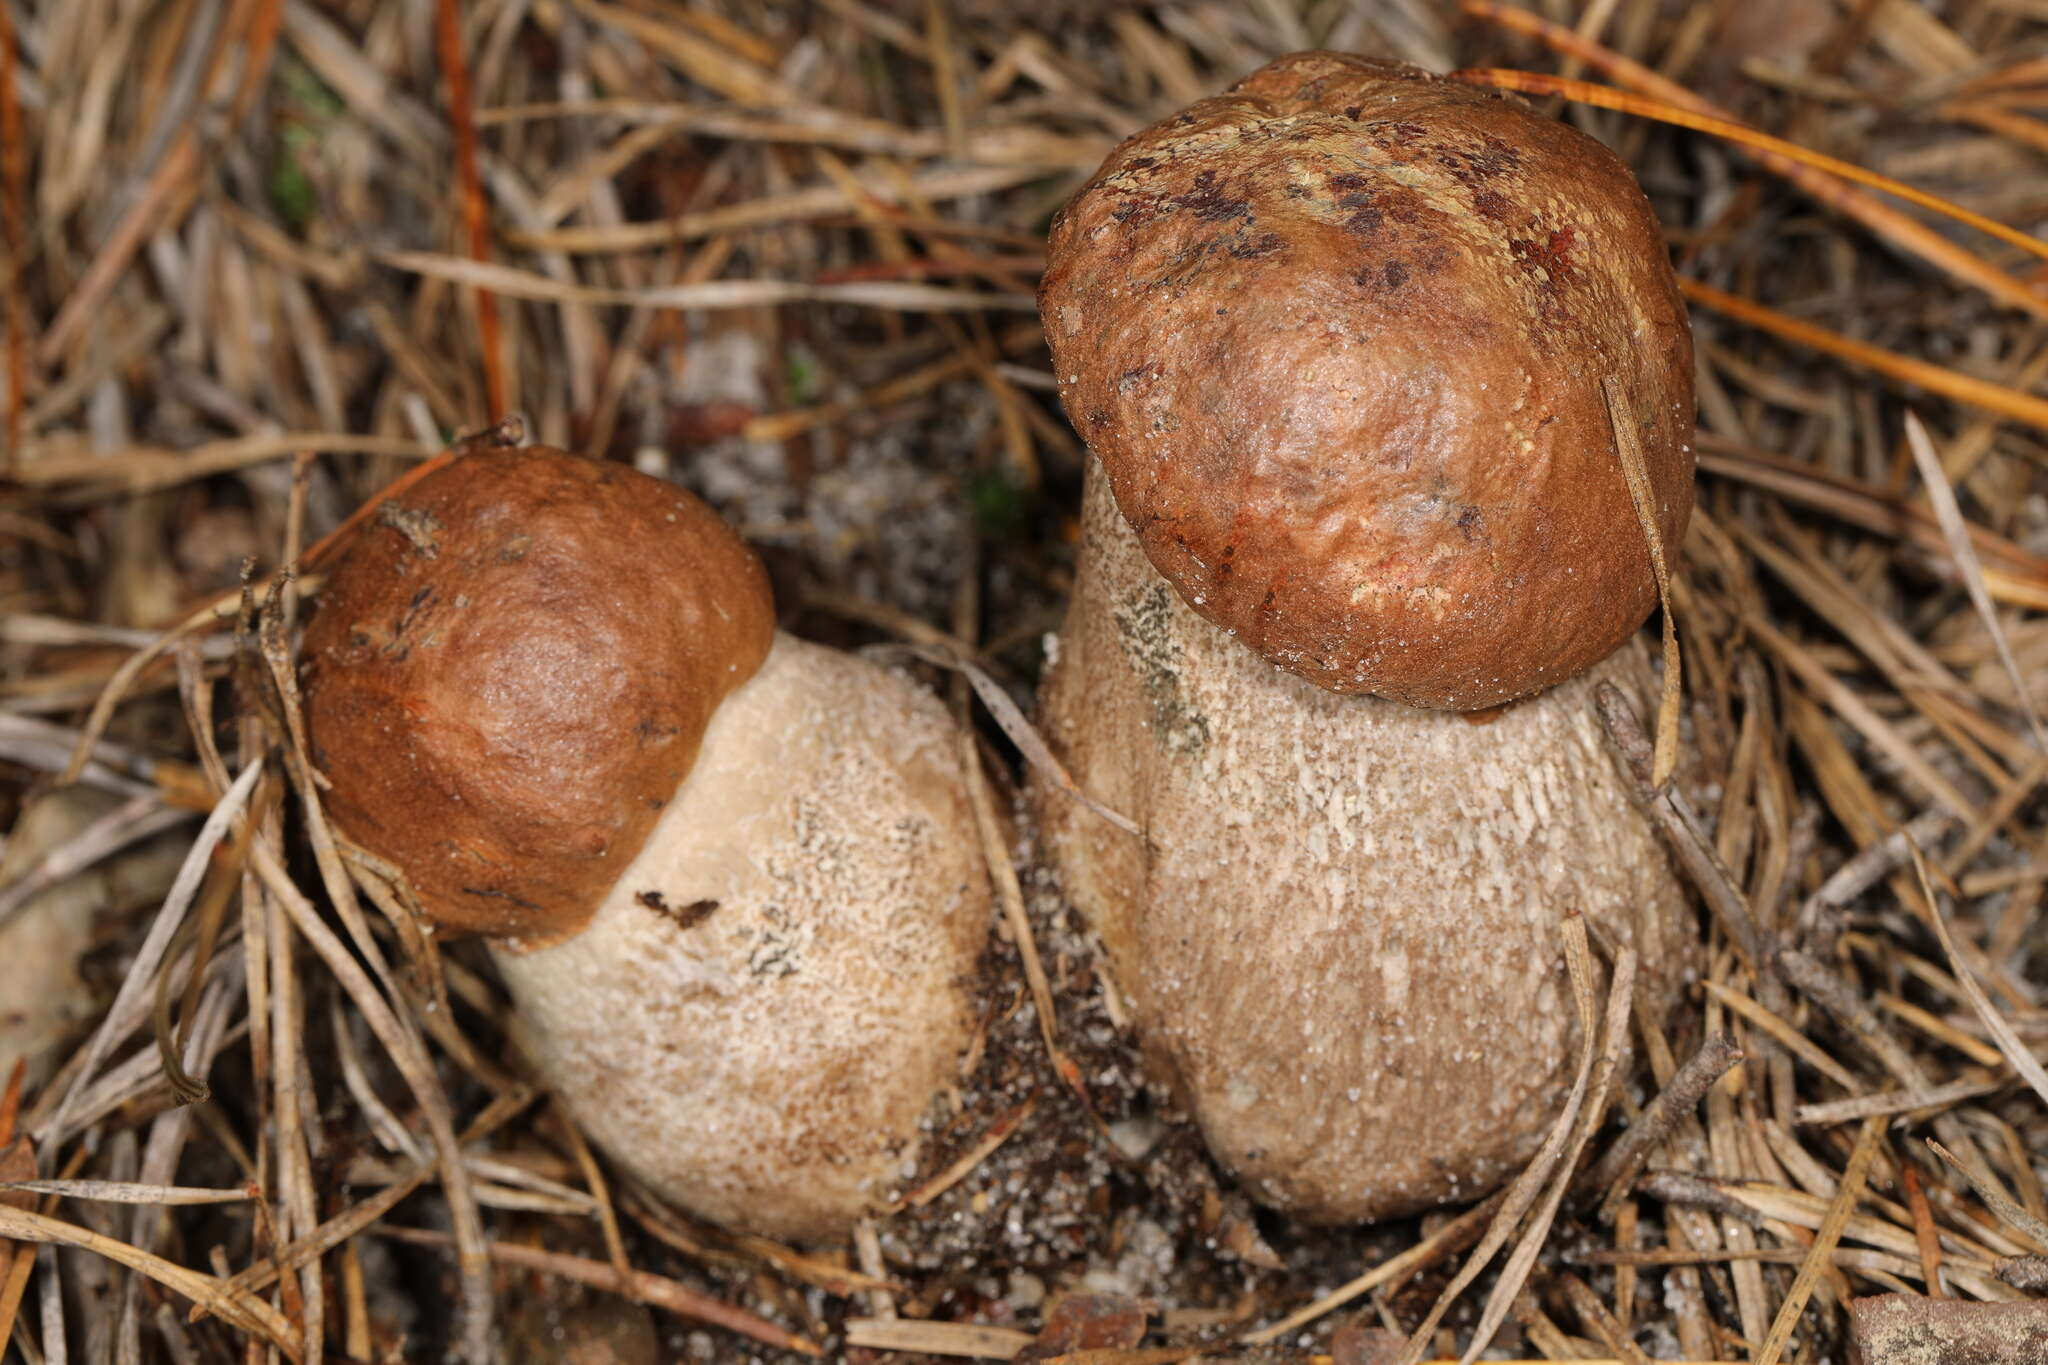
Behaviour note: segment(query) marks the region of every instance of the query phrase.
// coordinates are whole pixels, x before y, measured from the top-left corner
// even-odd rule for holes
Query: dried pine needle
[[[1617,451],[1649,553],[1661,606],[1663,650],[1663,671],[1651,780],[1652,786],[1660,790],[1668,784],[1677,766],[1679,717],[1682,698],[1681,657],[1672,599],[1672,585],[1661,528],[1661,510],[1655,501],[1631,407],[1617,380],[1610,376],[1602,380]]]

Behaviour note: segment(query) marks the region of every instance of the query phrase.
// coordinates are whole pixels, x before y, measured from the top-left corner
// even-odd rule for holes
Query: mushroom
[[[1602,381],[1614,381],[1642,445],[1664,543],[1677,544],[1691,507],[1691,351],[1686,319],[1653,214],[1621,162],[1592,140],[1509,99],[1404,66],[1323,52],[1291,55],[1123,143],[1054,221],[1040,302],[1065,408],[1090,446],[1076,587],[1040,704],[1050,742],[1082,789],[1141,823],[1148,838],[1130,839],[1041,779],[1031,789],[1048,858],[1098,935],[1149,1055],[1174,1083],[1219,1161],[1265,1201],[1316,1221],[1382,1218],[1485,1192],[1530,1156],[1559,1103],[1573,1031],[1559,964],[1558,921],[1575,910],[1639,953],[1652,1005],[1668,1001],[1689,964],[1694,932],[1680,887],[1604,745],[1590,701],[1602,681],[1642,694],[1652,670],[1634,635],[1656,600],[1651,560],[1617,452]]]
[[[541,1075],[618,1164],[690,1211],[740,1229],[799,1240],[837,1236],[884,1201],[919,1149],[926,1112],[954,1078],[978,1014],[971,994],[989,922],[989,894],[952,722],[937,701],[901,675],[776,631],[768,579],[751,550],[702,503],[677,487],[616,465],[538,448],[465,454],[384,505],[334,569],[306,637],[306,717],[313,756],[331,784],[325,801],[341,832],[402,870],[425,914],[443,931],[483,934],[514,999],[518,1030]]]

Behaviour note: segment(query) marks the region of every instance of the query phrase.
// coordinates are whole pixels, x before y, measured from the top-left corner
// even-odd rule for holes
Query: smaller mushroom
[[[306,636],[306,715],[315,760],[331,781],[327,805],[346,836],[403,869],[424,911],[442,930],[483,933],[514,998],[519,1029],[540,1073],[617,1163],[689,1210],[737,1228],[798,1240],[837,1236],[886,1200],[918,1153],[928,1109],[954,1078],[977,1016],[971,990],[989,922],[989,891],[950,717],[905,676],[776,631],[766,573],[742,541],[694,496],[629,469],[539,448],[463,455],[384,506],[335,568]]]

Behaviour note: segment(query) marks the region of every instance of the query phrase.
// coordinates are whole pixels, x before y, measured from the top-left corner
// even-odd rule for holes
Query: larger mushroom
[[[326,801],[341,831],[403,869],[426,914],[445,931],[486,934],[539,1070],[613,1159],[692,1211],[742,1229],[803,1240],[836,1236],[885,1202],[917,1155],[928,1110],[954,1079],[977,1017],[970,996],[989,922],[989,893],[952,723],[937,701],[898,673],[776,632],[767,578],[751,550],[704,505],[678,488],[619,466],[533,449],[465,454],[387,504],[334,570],[307,635],[306,711],[313,756],[332,784]]]
[[[1681,890],[1605,748],[1589,699],[1601,680],[1643,692],[1651,670],[1633,635],[1657,600],[1652,566],[1610,422],[1635,425],[1667,546],[1678,543],[1691,505],[1691,350],[1686,320],[1652,211],[1622,164],[1594,141],[1509,99],[1397,64],[1313,52],[1287,57],[1122,144],[1054,222],[1040,302],[1064,404],[1090,448],[1077,585],[1041,706],[1053,744],[1083,788],[1144,826],[1133,840],[1043,782],[1033,789],[1046,847],[1067,891],[1096,928],[1149,1052],[1174,1081],[1219,1159],[1267,1202],[1320,1221],[1382,1217],[1484,1192],[1530,1155],[1558,1101],[1570,1043],[1556,926],[1575,910],[1639,951],[1653,1000],[1666,1000],[1688,963],[1693,934]],[[1484,725],[1458,712],[1509,704]],[[1624,396],[1611,418],[1602,381]]]

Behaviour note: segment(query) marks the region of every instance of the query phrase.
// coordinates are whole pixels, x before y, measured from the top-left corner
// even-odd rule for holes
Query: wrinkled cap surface
[[[1039,301],[1067,414],[1099,459],[1150,560],[1192,608],[1277,664],[1335,692],[1370,692],[1430,708],[1479,709],[1549,688],[1605,657],[1641,624],[1657,600],[1649,552],[1627,489],[1601,380],[1618,379],[1642,446],[1666,546],[1678,544],[1692,505],[1692,358],[1689,327],[1655,216],[1625,166],[1599,143],[1509,97],[1396,64],[1318,51],[1283,58],[1122,144],[1054,222]]]
[[[334,569],[305,637],[305,710],[314,761],[333,783],[325,802],[342,833],[404,869],[427,912],[444,928],[543,943],[576,932],[638,851],[694,761],[704,730],[720,700],[755,673],[773,640],[773,605],[765,572],[751,550],[710,508],[682,489],[623,467],[543,448],[465,454],[380,509]]]

